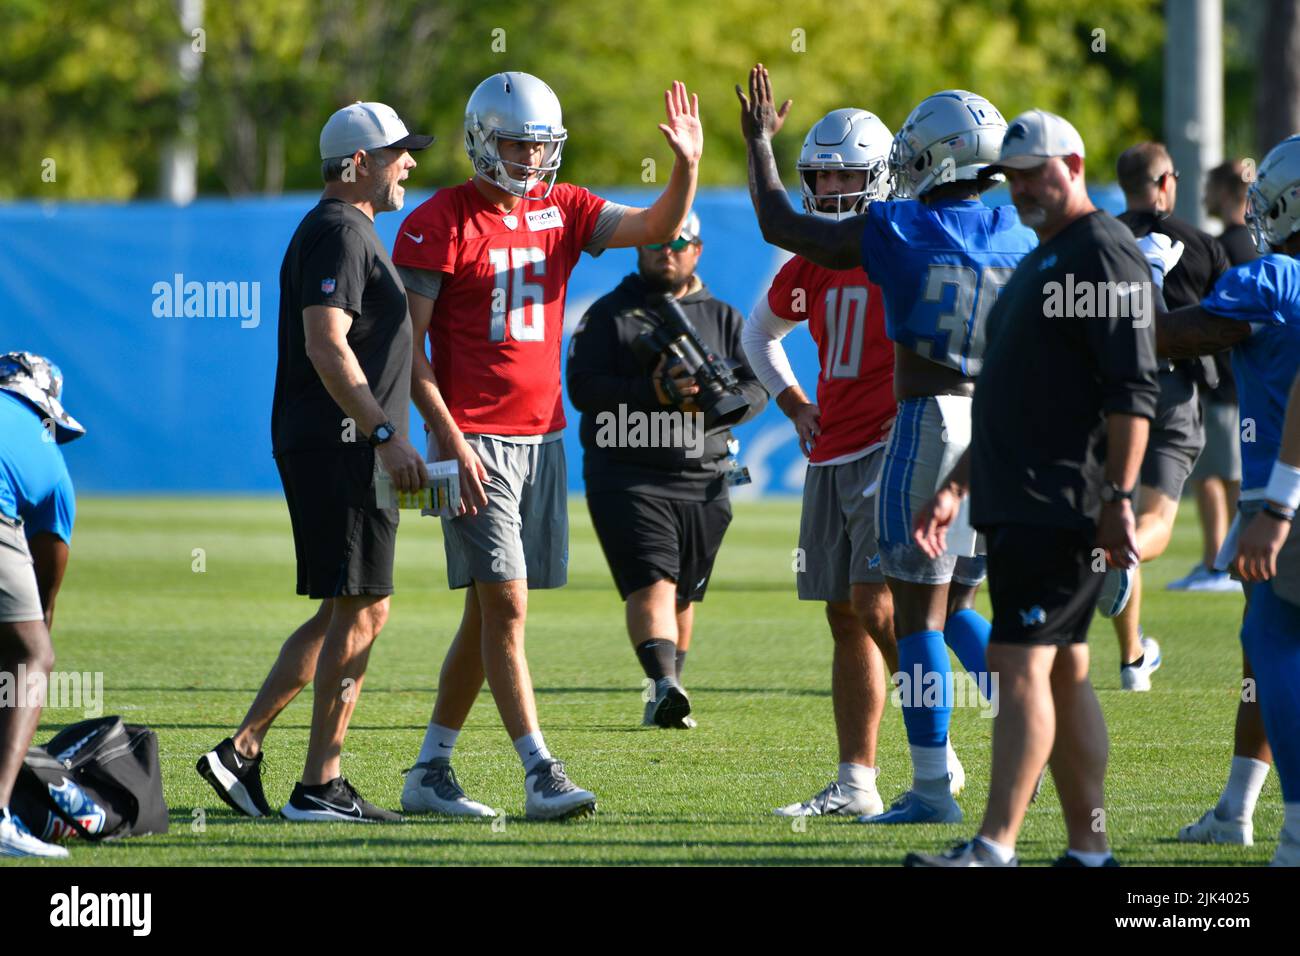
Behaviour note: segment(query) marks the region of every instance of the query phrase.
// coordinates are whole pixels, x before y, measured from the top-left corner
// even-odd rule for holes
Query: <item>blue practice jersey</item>
[[[977,376],[982,364],[986,318],[999,293],[1023,257],[1037,246],[1036,233],[1021,224],[1013,205],[991,208],[976,200],[940,202],[930,206],[913,199],[870,204],[862,240],[863,269],[883,291],[888,338],[930,360],[951,367],[968,376]]]
[[[73,486],[61,451],[34,408],[21,399],[5,391],[0,391],[0,514],[12,519],[21,517],[27,537],[48,532],[70,542],[75,515],[75,503]]]
[[[1237,385],[1242,432],[1242,491],[1265,488],[1279,452],[1289,391],[1300,367],[1300,261],[1289,256],[1269,255],[1226,271],[1200,306],[1208,312],[1252,324],[1252,334],[1232,350],[1231,361]]]

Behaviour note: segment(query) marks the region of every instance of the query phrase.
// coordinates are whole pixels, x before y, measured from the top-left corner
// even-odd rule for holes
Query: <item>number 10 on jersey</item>
[[[539,248],[488,249],[489,260],[494,276],[494,288],[491,300],[489,339],[494,342],[506,341],[507,325],[510,338],[516,341],[543,342],[545,329],[544,312],[544,289],[541,283],[525,281],[525,267],[532,265],[534,279],[545,275],[545,251]]]

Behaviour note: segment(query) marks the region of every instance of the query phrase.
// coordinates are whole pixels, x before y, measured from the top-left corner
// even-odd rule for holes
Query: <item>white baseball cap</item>
[[[1003,138],[998,162],[982,169],[978,176],[985,178],[1008,169],[1022,170],[1037,167],[1050,158],[1072,155],[1085,156],[1085,149],[1081,136],[1069,121],[1060,116],[1043,110],[1033,109],[1019,115],[1009,124]]]
[[[692,242],[700,240],[700,221],[698,216],[692,208],[689,212],[678,236]]]
[[[420,134],[411,134],[393,109],[384,103],[359,101],[335,112],[323,126],[320,136],[320,151],[322,160],[350,156],[360,149],[368,151],[391,147],[418,150],[426,148],[434,142],[434,137]]]

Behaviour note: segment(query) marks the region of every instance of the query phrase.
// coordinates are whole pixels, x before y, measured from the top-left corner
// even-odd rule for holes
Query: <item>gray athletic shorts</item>
[[[1202,400],[1202,411],[1205,434],[1205,446],[1190,475],[1190,480],[1203,480],[1209,478],[1220,478],[1227,481],[1240,481],[1242,472],[1240,448],[1239,413],[1237,404]]]
[[[479,455],[489,476],[485,488],[489,504],[476,515],[442,519],[449,586],[454,589],[467,587],[472,581],[497,582],[526,579],[530,589],[559,588],[567,583],[568,537],[567,504],[567,468],[562,439],[535,444],[514,443],[490,436],[467,434],[465,438]],[[430,457],[437,453],[431,442]]]
[[[12,623],[44,620],[44,615],[41,604],[33,562],[21,521],[0,514],[0,623]]]
[[[929,501],[969,445],[971,426],[971,398],[962,396],[940,396],[909,399],[900,402],[885,454],[876,501],[876,523],[882,569],[886,577],[913,583],[978,585],[986,575],[984,539],[968,526],[968,499],[957,522],[947,535],[949,552],[932,559],[911,539],[914,515]]]
[[[1160,390],[1155,418],[1151,422],[1147,447],[1141,467],[1139,481],[1140,485],[1156,489],[1175,501],[1181,497],[1183,488],[1204,445],[1206,439],[1201,417],[1201,407],[1197,399],[1195,384],[1180,370],[1159,373]]]
[[[863,492],[878,483],[885,449],[878,448],[862,458],[840,464],[810,466],[806,469],[799,535],[802,569],[797,572],[797,589],[800,600],[849,602],[851,584],[883,582],[875,530],[875,496],[864,497]]]

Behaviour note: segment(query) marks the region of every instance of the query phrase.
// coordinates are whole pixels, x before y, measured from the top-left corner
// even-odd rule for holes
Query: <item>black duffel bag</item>
[[[156,733],[144,726],[124,724],[120,717],[109,716],[71,724],[43,746],[30,748],[15,783],[11,809],[36,836],[49,842],[76,835],[94,841],[167,832],[169,823],[168,810],[163,794]]]

